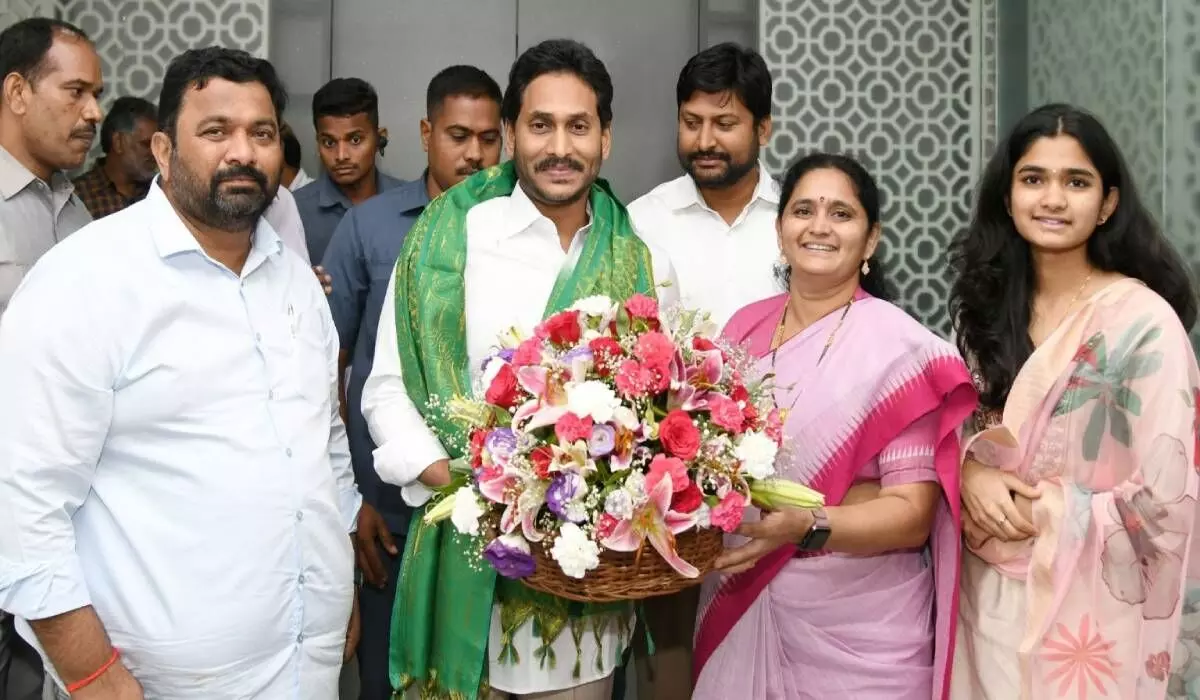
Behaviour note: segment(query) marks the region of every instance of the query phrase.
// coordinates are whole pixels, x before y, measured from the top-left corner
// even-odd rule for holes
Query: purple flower
[[[578,523],[583,522],[586,518],[585,510],[576,502],[586,491],[586,482],[579,474],[572,472],[567,472],[556,475],[546,491],[546,503],[549,510],[560,520]]]
[[[491,431],[485,439],[485,448],[496,463],[506,464],[517,446],[517,438],[514,432],[508,428],[498,428]]]
[[[595,424],[593,428],[591,435],[588,441],[588,447],[590,456],[594,458],[605,456],[611,453],[615,445],[615,432],[614,428],[606,424]]]
[[[517,534],[499,536],[487,545],[483,552],[483,556],[500,575],[512,579],[520,579],[525,578],[533,574],[536,568],[536,563],[530,552],[529,546],[522,536]]]
[[[582,360],[590,363],[594,361],[593,353],[587,344],[574,347],[569,351],[563,355],[562,360],[563,364],[570,366],[576,360]]]
[[[481,363],[480,368],[481,370],[486,369],[487,365],[493,358],[498,358],[507,363],[511,363],[515,353],[515,349],[511,348],[503,348],[492,354],[486,357]]]

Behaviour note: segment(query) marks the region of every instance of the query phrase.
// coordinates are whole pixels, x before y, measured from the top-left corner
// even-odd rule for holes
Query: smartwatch
[[[814,522],[799,543],[799,547],[802,551],[813,552],[822,550],[825,546],[831,533],[830,525],[824,508],[813,509]]]

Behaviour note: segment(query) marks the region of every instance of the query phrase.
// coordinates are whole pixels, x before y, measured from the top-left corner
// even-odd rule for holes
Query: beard
[[[186,216],[207,226],[220,231],[239,231],[252,230],[275,196],[278,185],[272,187],[264,173],[250,166],[232,166],[215,172],[206,184],[200,175],[186,165],[175,150],[172,154],[169,187],[176,204]],[[221,183],[244,178],[252,179],[255,184],[240,184],[232,190],[222,191]]]
[[[730,154],[722,151],[694,151],[686,153],[681,151],[678,155],[681,166],[698,186],[713,189],[721,189],[729,187],[735,184],[756,168],[760,151],[758,141],[753,141],[747,159],[735,161]],[[713,173],[702,173],[697,171],[695,161],[702,159],[716,159],[725,162],[725,167],[721,172]]]
[[[598,174],[599,169],[598,165],[590,170],[586,164],[576,159],[567,157],[549,157],[532,164],[520,158],[514,158],[518,179],[526,193],[536,202],[551,205],[562,205],[574,203],[587,196]],[[575,171],[585,173],[585,176],[576,190],[567,194],[551,193],[539,187],[534,175],[558,166],[565,166]]]

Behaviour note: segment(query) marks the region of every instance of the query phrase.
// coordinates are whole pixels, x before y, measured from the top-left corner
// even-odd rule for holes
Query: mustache
[[[470,166],[458,168],[455,172],[456,175],[465,176],[470,176],[482,170],[482,166],[470,165]]]
[[[94,125],[73,130],[70,135],[71,138],[82,138],[93,139],[96,135],[97,131]]]
[[[247,178],[253,179],[260,189],[265,191],[268,183],[265,175],[260,171],[250,166],[233,166],[219,171],[212,176],[211,185],[214,190],[223,182]]]
[[[566,157],[549,157],[535,164],[534,172],[543,172],[550,169],[564,166],[576,171],[581,172],[585,172],[585,166],[579,161]]]
[[[726,153],[710,150],[694,151],[688,154],[687,158],[690,163],[702,159],[709,160],[720,160],[727,163],[731,162],[731,156]]]

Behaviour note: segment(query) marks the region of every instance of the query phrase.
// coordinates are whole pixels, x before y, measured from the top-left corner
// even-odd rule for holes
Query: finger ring
[[[1003,515],[997,519],[997,523],[1002,525],[1006,523],[1009,519],[1005,516]]]

